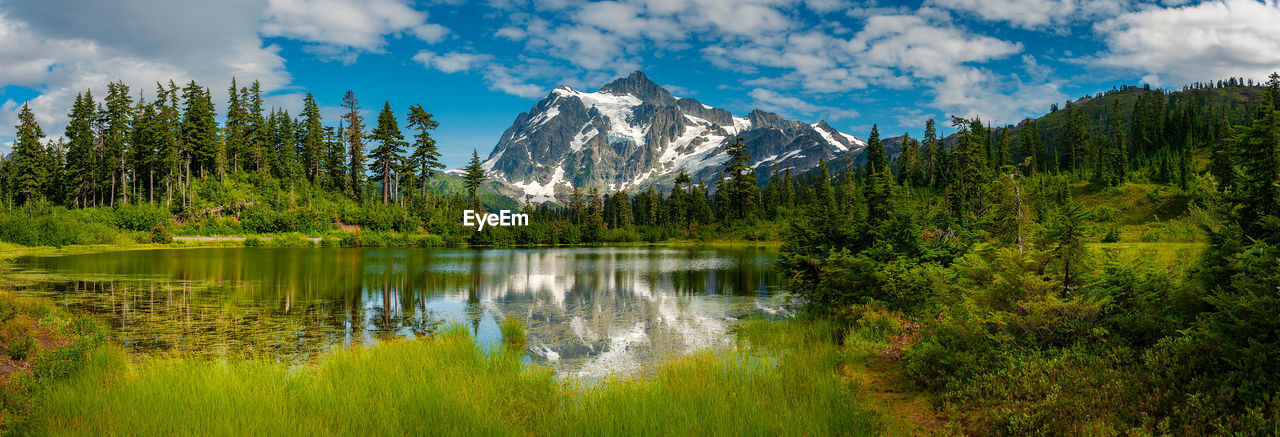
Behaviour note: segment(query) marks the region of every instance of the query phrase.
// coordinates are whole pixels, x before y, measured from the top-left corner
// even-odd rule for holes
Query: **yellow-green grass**
[[[1159,269],[1182,270],[1194,266],[1199,260],[1204,250],[1208,247],[1208,243],[1186,243],[1164,242],[1155,243],[1137,242],[1122,242],[1118,243],[1094,243],[1089,246],[1094,249],[1096,254],[1102,256],[1104,260],[1111,260],[1126,265]]]
[[[838,347],[826,341],[807,347],[811,339],[757,338],[749,347],[698,353],[666,363],[649,377],[586,382],[557,379],[549,369],[527,364],[506,347],[482,351],[462,327],[455,326],[432,338],[383,342],[371,347],[337,350],[315,364],[293,366],[264,361],[223,362],[173,358],[132,361],[118,348],[97,349],[77,376],[48,388],[39,396],[39,409],[24,432],[54,435],[473,435],[862,435],[878,433],[881,421],[837,372]]]

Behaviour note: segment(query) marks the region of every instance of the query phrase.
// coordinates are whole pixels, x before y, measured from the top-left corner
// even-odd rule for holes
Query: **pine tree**
[[[748,217],[751,212],[751,208],[757,197],[756,177],[750,164],[751,158],[748,153],[749,147],[744,142],[743,138],[739,137],[726,146],[725,151],[729,158],[723,165],[726,179],[722,179],[722,190],[729,200],[731,198],[731,208],[733,217],[741,219]]]
[[[184,113],[181,130],[184,147],[188,151],[191,157],[190,161],[195,167],[201,177],[211,174],[221,174],[222,150],[222,144],[217,135],[218,128],[215,119],[214,109],[208,93],[193,80],[187,86],[183,88]]]
[[[959,141],[952,155],[953,174],[948,184],[948,200],[955,218],[963,222],[977,212],[981,205],[983,196],[982,190],[988,168],[979,134],[974,132],[975,127],[979,133],[983,130],[980,123],[977,119],[971,121],[953,116],[953,126],[959,130]]]
[[[273,135],[265,121],[264,114],[264,105],[261,93],[261,86],[259,80],[254,80],[247,91],[242,90],[242,104],[244,105],[246,137],[246,160],[252,165],[252,169],[268,174],[276,160],[273,156],[275,151],[269,141]]]
[[[48,176],[44,162],[44,147],[41,143],[44,134],[28,105],[24,104],[19,112],[16,136],[12,151],[9,156],[10,182],[15,204],[22,205],[45,198],[43,186],[48,182]]]
[[[238,87],[234,77],[228,90],[228,103],[225,122],[223,130],[226,150],[231,171],[239,171],[241,159],[244,155],[249,141],[247,137],[247,124],[245,107],[241,99],[241,91]]]
[[[393,184],[396,170],[400,167],[400,161],[404,151],[405,142],[397,121],[388,101],[384,103],[384,107],[377,118],[377,123],[369,138],[379,144],[371,153],[371,157],[374,161],[373,171],[370,176],[371,180],[381,180],[382,203],[387,204],[393,201],[393,190],[398,191],[398,187]]]
[[[346,187],[345,179],[341,180],[330,179],[326,185],[323,171],[326,152],[325,135],[319,108],[312,94],[308,92],[304,99],[304,106],[302,114],[303,119],[300,144],[301,152],[301,159],[305,172],[306,177],[314,184],[325,186],[331,189]]]
[[[348,176],[347,172],[349,163],[347,159],[347,148],[343,136],[346,131],[344,124],[340,121],[338,127],[326,126],[321,129],[321,149],[324,161],[323,173],[317,177],[323,181],[322,185],[328,189],[352,195],[351,190],[352,184],[348,182]]]
[[[421,105],[412,105],[408,115],[408,127],[416,131],[413,144],[414,150],[409,160],[412,171],[416,171],[421,195],[426,197],[428,181],[445,165],[439,162],[440,155],[437,149],[436,142],[431,136],[430,132],[438,127],[438,123],[433,118],[433,114],[427,113]]]
[[[898,158],[899,166],[899,183],[902,184],[912,186],[919,184],[919,177],[921,165],[919,155],[919,144],[905,133],[902,137],[902,148]]]
[[[342,107],[344,111],[343,120],[347,126],[343,134],[345,142],[348,146],[348,158],[350,163],[348,173],[351,193],[354,199],[360,202],[363,198],[363,186],[365,178],[364,133],[363,117],[360,113],[359,101],[355,96],[353,91],[348,90],[343,98]]]
[[[888,161],[885,149],[881,141],[877,126],[873,124],[873,126],[867,140],[867,161],[869,174],[872,174],[888,170]]]
[[[291,187],[305,173],[298,158],[298,152],[301,148],[298,143],[299,134],[298,127],[287,112],[282,110],[272,112],[265,124],[266,130],[275,148],[274,152],[275,162],[272,166],[273,173]]]
[[[1280,110],[1280,74],[1273,73],[1267,82],[1262,103],[1251,125],[1235,135],[1229,141],[1233,154],[1240,165],[1239,189],[1234,199],[1239,209],[1239,223],[1246,237],[1267,241],[1277,241],[1275,227],[1278,223],[1266,223],[1280,218],[1280,155]]]
[[[74,201],[76,206],[83,207],[88,206],[90,192],[94,184],[94,167],[96,160],[94,156],[94,145],[95,139],[92,124],[95,116],[93,99],[91,93],[77,95],[71,111],[68,115],[68,122],[63,135],[68,141],[67,145],[66,166],[65,171],[68,193]]]
[[[1045,171],[1049,170],[1049,163],[1046,157],[1042,138],[1039,131],[1037,122],[1033,120],[1028,119],[1025,123],[1024,127],[1020,133],[1020,146],[1023,156],[1032,158],[1032,164],[1028,170],[1029,175],[1033,175],[1037,171]]]
[[[183,153],[179,103],[180,94],[176,85],[171,80],[169,88],[165,88],[162,84],[157,83],[157,124],[161,137],[157,146],[157,169],[160,173],[160,179],[165,187],[166,207],[172,204],[174,185],[179,183],[181,175],[181,157]]]
[[[1082,110],[1076,105],[1068,103],[1067,107],[1066,124],[1063,133],[1063,140],[1060,146],[1062,158],[1061,168],[1065,170],[1075,170],[1084,165],[1083,160],[1084,153],[1089,150],[1090,138],[1088,123]]]
[[[148,203],[154,203],[155,177],[156,166],[160,164],[157,153],[163,140],[164,136],[154,105],[139,101],[136,111],[137,115],[133,124],[132,141],[132,153],[130,159],[136,192],[141,192],[141,185],[145,183]]]
[[[124,202],[128,203],[127,188],[127,167],[129,139],[132,119],[130,115],[133,106],[128,87],[122,83],[109,83],[108,92],[105,102],[105,110],[101,115],[105,124],[105,130],[103,136],[103,148],[105,155],[104,165],[111,169],[111,201],[113,205],[117,199],[123,197]]]
[[[936,123],[934,119],[930,118],[926,122],[923,140],[923,146],[925,150],[925,155],[923,169],[926,175],[928,185],[937,188],[942,170],[942,148],[936,133]]]
[[[473,155],[469,163],[464,170],[464,185],[472,202],[478,205],[480,202],[477,194],[477,190],[486,179],[486,175],[481,162],[475,150],[473,148]]]

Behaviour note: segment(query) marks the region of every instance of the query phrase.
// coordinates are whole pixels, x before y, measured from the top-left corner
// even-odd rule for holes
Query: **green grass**
[[[506,347],[483,352],[463,329],[456,326],[428,339],[383,342],[371,347],[336,350],[316,364],[294,367],[267,361],[219,362],[172,358],[131,362],[119,348],[101,348],[92,353],[79,375],[48,388],[39,396],[40,409],[24,432],[53,435],[403,435],[407,434],[554,435],[729,435],[733,434],[796,435],[866,435],[878,432],[881,421],[836,371],[840,355],[835,344],[789,329],[780,334],[766,334],[763,325],[749,325],[746,335],[752,346],[699,353],[666,363],[649,377],[584,383],[557,379],[548,369],[524,363]]]
[[[526,329],[523,322],[517,318],[512,316],[508,316],[501,322],[500,329],[503,342],[514,350],[521,351],[524,349],[526,341]]]

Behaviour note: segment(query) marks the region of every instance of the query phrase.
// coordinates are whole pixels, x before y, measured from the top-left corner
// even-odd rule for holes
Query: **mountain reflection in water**
[[[635,374],[648,362],[733,342],[729,330],[733,318],[754,313],[776,314],[781,310],[780,277],[771,269],[775,252],[768,249],[722,249],[638,247],[489,250],[395,248],[222,248],[144,250],[20,259],[11,275],[21,293],[47,295],[74,312],[95,314],[127,349],[140,354],[190,354],[215,357],[248,355],[291,362],[313,359],[335,345],[363,344],[387,338],[429,335],[449,323],[462,323],[485,348],[500,343],[499,321],[509,316],[525,321],[528,359],[554,368],[562,375],[591,378],[612,374]]]

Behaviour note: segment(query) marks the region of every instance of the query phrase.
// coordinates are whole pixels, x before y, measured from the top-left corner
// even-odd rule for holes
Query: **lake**
[[[528,329],[526,360],[551,367],[562,376],[589,378],[640,373],[646,364],[698,350],[732,344],[732,321],[753,314],[772,316],[787,313],[781,278],[772,267],[777,251],[765,248],[717,249],[676,247],[620,247],[501,249],[347,248],[278,248],[232,247],[140,250],[19,258],[9,276],[20,294],[47,296],[74,313],[90,313],[108,326],[115,341],[134,354],[155,356],[173,354],[225,357],[251,356],[289,362],[310,361],[335,346],[366,344],[388,338],[425,336],[454,323],[463,324],[483,347],[495,347],[502,340],[498,325],[506,316],[521,319]]]

